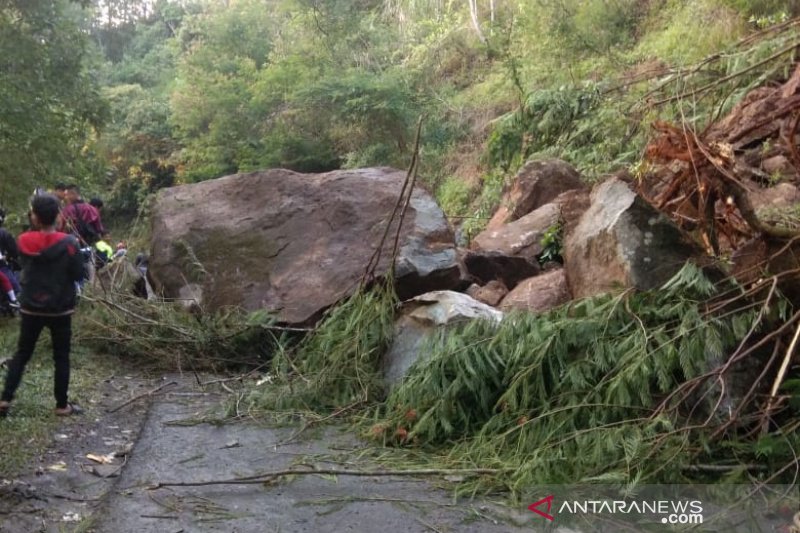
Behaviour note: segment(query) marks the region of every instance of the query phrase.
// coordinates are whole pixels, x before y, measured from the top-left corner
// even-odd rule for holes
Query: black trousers
[[[37,341],[42,331],[46,327],[50,328],[53,350],[53,357],[55,369],[54,376],[54,393],[57,408],[65,408],[68,403],[68,391],[70,375],[71,316],[71,315],[52,317],[29,315],[22,313],[17,353],[8,364],[8,371],[2,396],[2,400],[9,402],[13,400],[14,395],[20,383],[24,370],[32,355]]]

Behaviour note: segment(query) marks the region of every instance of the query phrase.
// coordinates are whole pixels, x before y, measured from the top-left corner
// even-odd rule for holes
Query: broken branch
[[[123,403],[118,406],[107,411],[109,413],[113,413],[143,398],[149,397],[165,388],[169,386],[177,385],[178,384],[175,380],[167,383],[163,384],[155,389],[146,393],[136,396]]]
[[[295,469],[289,469],[263,473],[245,477],[222,480],[215,480],[192,482],[160,482],[148,489],[155,490],[160,488],[181,486],[188,487],[195,486],[260,484],[282,476],[299,475],[335,475],[369,477],[379,476],[384,477],[396,476],[398,477],[460,475],[495,475],[515,470],[514,468],[493,469],[489,468],[463,469],[428,469],[406,470],[386,470],[374,471],[358,470],[318,469],[314,468],[305,470]]]

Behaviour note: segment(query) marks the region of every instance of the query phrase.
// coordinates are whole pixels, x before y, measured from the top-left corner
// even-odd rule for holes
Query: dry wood
[[[798,323],[794,336],[787,350],[775,380],[771,389],[769,398],[763,415],[764,421],[762,425],[762,432],[766,433],[768,430],[768,418],[774,407],[778,391],[783,382],[792,359],[796,345],[800,336],[800,323]]]
[[[781,49],[765,59],[734,73],[709,83],[699,88],[686,93],[679,94],[656,101],[649,105],[656,107],[672,102],[684,99],[690,96],[697,96],[707,91],[724,83],[735,79],[755,70],[764,65],[773,61],[790,52],[794,51],[800,47],[800,42],[793,42],[792,44]]]
[[[138,395],[115,407],[107,411],[109,413],[113,413],[141,399],[145,398],[150,397],[165,388],[169,386],[173,386],[179,384],[175,381],[170,381],[170,382],[163,384],[156,388],[150,391],[143,394]]]
[[[150,487],[149,490],[155,490],[160,488],[181,486],[186,487],[216,485],[234,485],[261,484],[282,476],[309,475],[334,475],[368,477],[397,477],[463,475],[496,475],[516,470],[512,468],[496,469],[486,468],[464,469],[428,469],[406,470],[357,470],[323,469],[312,468],[314,469],[289,469],[266,472],[250,476],[220,480],[213,480],[193,482],[160,482]]]

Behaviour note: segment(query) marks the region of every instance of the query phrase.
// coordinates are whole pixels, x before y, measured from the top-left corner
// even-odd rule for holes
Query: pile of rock
[[[395,344],[387,356],[390,384],[399,380],[398,368],[408,369],[410,362],[424,356],[420,348],[432,334],[460,322],[477,318],[498,320],[493,310],[541,313],[566,303],[570,300],[627,288],[650,289],[661,285],[682,267],[686,261],[703,253],[683,232],[636,194],[622,177],[611,177],[590,191],[573,167],[559,160],[529,162],[519,172],[501,206],[484,231],[473,240],[469,250],[459,250],[469,284],[466,293],[476,301],[470,308],[461,297],[461,307],[470,309],[470,313],[441,313],[440,308],[454,296],[446,291],[423,296],[404,305],[397,324]],[[540,263],[543,237],[556,228],[560,236],[562,262]]]
[[[561,160],[533,161],[522,167],[486,230],[477,236],[467,249],[458,249],[444,214],[427,191],[416,188],[401,228],[390,218],[406,177],[404,172],[383,167],[307,175],[284,170],[271,170],[231,176],[161,191],[154,206],[149,276],[157,293],[207,311],[231,306],[272,311],[286,325],[307,325],[316,321],[324,310],[352,293],[363,279],[366,267],[381,242],[384,246],[375,274],[382,277],[389,273],[397,234],[397,253],[394,280],[399,297],[406,300],[398,322],[397,341],[386,364],[393,379],[403,374],[419,352],[422,338],[455,322],[484,318],[500,321],[504,312],[514,310],[541,313],[571,300],[621,288],[649,289],[663,283],[692,256],[702,253],[667,219],[647,204],[619,177],[610,178],[590,191],[575,169]],[[542,262],[544,236],[559,234],[561,261]]]

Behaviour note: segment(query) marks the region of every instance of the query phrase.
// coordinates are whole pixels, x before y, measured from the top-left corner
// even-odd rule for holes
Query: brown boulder
[[[800,306],[800,244],[790,241],[777,240],[773,241],[758,237],[750,240],[732,254],[731,261],[733,263],[732,274],[737,281],[749,289],[753,284],[762,283],[773,275],[779,275],[778,282],[778,288],[796,307]],[[769,281],[763,285],[766,292],[771,282]]]
[[[521,282],[503,299],[500,309],[506,312],[513,310],[522,310],[537,313],[541,313],[564,304],[571,300],[564,269],[556,269]]]
[[[512,188],[504,195],[501,205],[487,225],[487,230],[496,229],[507,223],[514,221],[555,199],[558,195],[566,191],[584,187],[579,174],[572,166],[562,160],[552,159],[553,160],[529,161],[519,170],[513,181]]]
[[[488,229],[479,234],[472,243],[472,249],[482,251],[495,251],[511,256],[524,257],[533,260],[542,252],[541,240],[546,231],[559,223],[560,209],[556,203],[548,203],[514,221],[493,229]]]
[[[497,280],[493,280],[482,286],[475,284],[471,285],[467,290],[468,295],[478,301],[494,307],[498,306],[503,299],[509,292],[508,288],[504,285],[502,281]]]
[[[763,171],[770,175],[787,176],[793,176],[796,172],[796,171],[792,164],[786,156],[782,155],[778,155],[767,158],[761,161],[761,167]]]
[[[248,310],[265,309],[274,312],[282,323],[301,324],[314,320],[325,309],[354,291],[381,239],[404,182],[405,172],[384,167],[315,174],[302,174],[278,169],[235,175],[160,191],[152,210],[152,248],[149,273],[157,293],[174,298],[189,291],[203,309],[212,310],[234,305]],[[439,207],[428,193],[416,188],[402,229],[395,277],[398,293],[402,299],[437,288],[453,288],[460,280],[453,235]],[[380,277],[389,271],[396,222],[391,228],[376,274]]]

